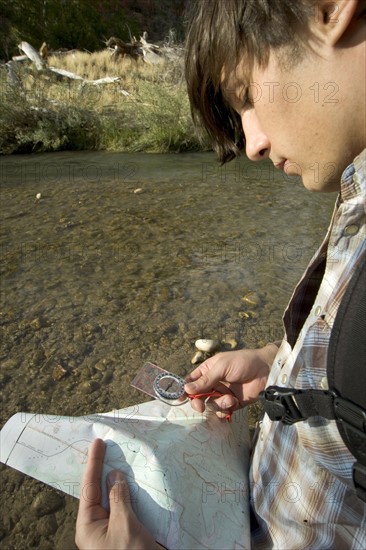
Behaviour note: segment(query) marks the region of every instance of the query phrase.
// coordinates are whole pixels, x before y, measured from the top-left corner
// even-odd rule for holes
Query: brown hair
[[[186,44],[185,70],[192,115],[195,124],[202,123],[222,164],[239,155],[245,141],[240,118],[229,104],[223,90],[221,81],[224,69],[225,76],[232,73],[244,57],[248,60],[248,70],[256,62],[261,66],[266,66],[271,48],[289,47],[289,59],[293,61],[299,58],[305,30],[308,26],[315,2],[311,0],[195,0],[191,12]]]

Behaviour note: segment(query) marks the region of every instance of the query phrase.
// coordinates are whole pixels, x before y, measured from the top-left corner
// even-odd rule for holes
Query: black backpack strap
[[[299,390],[291,388],[275,386],[270,386],[261,392],[259,396],[266,412],[272,421],[281,421],[286,424],[290,425],[307,419],[314,416],[320,416],[330,420],[334,420],[348,426],[350,430],[358,432],[364,437],[366,443],[366,409],[355,404],[349,400],[341,397],[335,391],[329,390]]]
[[[366,252],[361,256],[338,310],[330,338],[327,363],[327,373],[330,390],[299,390],[285,387],[271,386],[262,391],[259,396],[266,412],[272,421],[281,421],[286,424],[292,424],[316,416],[321,416],[327,419],[336,420],[339,431],[347,447],[356,459],[353,469],[353,481],[359,498],[366,502],[366,337]]]
[[[343,439],[350,451],[356,457],[356,462],[353,467],[353,479],[358,496],[366,502],[366,366],[366,251],[359,260],[353,276],[350,281],[338,310],[330,338],[327,367],[327,372],[329,387],[334,389],[342,398],[347,399],[349,403],[355,407],[361,407],[364,411],[364,430],[354,429],[351,423],[341,420],[337,421],[338,428]]]

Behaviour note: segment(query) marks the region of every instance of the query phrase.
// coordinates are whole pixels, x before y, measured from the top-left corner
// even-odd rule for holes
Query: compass
[[[162,401],[166,402],[170,405],[174,405],[173,401],[176,401],[180,399],[184,396],[185,392],[184,390],[185,380],[175,374],[162,372],[155,379],[153,384],[153,388],[156,395]],[[186,402],[189,398],[180,401],[176,405],[181,405]]]

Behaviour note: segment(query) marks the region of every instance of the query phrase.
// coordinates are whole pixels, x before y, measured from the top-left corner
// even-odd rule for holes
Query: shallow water
[[[146,360],[183,375],[190,371],[195,339],[200,338],[236,339],[240,347],[261,345],[282,336],[281,315],[296,282],[321,240],[329,221],[335,196],[308,193],[297,179],[286,177],[268,162],[257,165],[242,159],[220,169],[213,154],[161,155],[65,152],[65,153],[0,158],[1,200],[1,379],[2,393],[1,426],[14,413],[22,411],[78,415],[124,407],[142,401],[144,397],[128,385]],[[3,548],[73,548],[76,502],[22,475],[1,467],[4,502],[1,535]],[[40,494],[41,503],[33,497]]]

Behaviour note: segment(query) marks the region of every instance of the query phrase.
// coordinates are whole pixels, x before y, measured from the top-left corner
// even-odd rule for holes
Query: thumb
[[[107,479],[107,483],[109,492],[110,512],[110,516],[111,518],[121,513],[130,512],[132,508],[131,505],[131,495],[127,481],[125,477],[120,470],[114,470],[108,474]]]
[[[205,364],[203,363],[199,368],[192,372],[189,378],[189,382],[185,386],[185,392],[188,394],[197,394],[211,391],[216,388],[219,382],[224,379],[224,375],[223,368],[218,364],[212,366],[209,370],[205,370]]]

